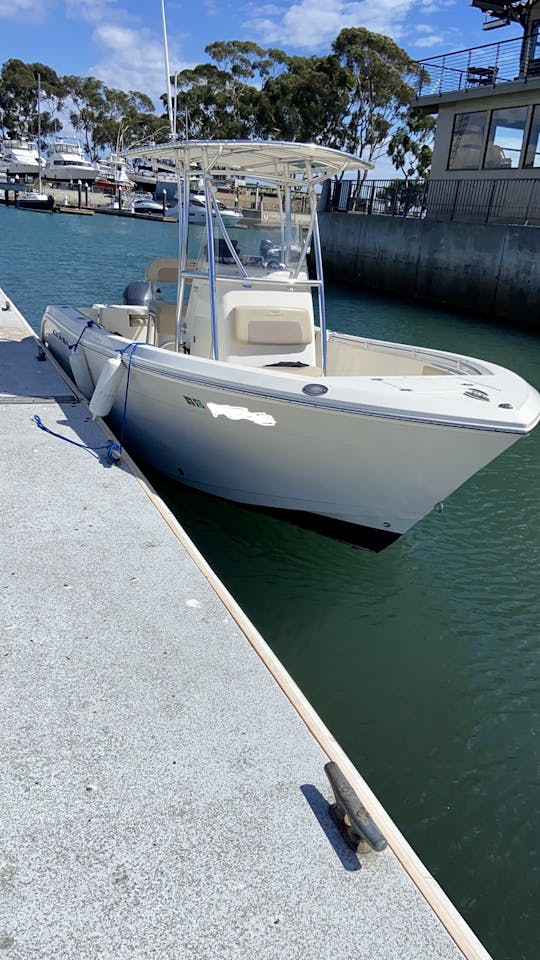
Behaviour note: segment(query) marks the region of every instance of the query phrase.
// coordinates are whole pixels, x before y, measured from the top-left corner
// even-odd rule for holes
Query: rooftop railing
[[[530,58],[526,43],[522,38],[508,40],[453,52],[419,61],[423,69],[416,91],[417,98],[486,87],[493,87],[516,80],[524,81],[532,77],[540,77],[540,60]]]

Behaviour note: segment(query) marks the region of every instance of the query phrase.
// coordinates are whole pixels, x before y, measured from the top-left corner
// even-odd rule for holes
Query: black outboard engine
[[[281,254],[281,248],[275,244],[273,240],[267,238],[262,240],[260,244],[259,253],[263,260],[276,259],[280,260]]]
[[[263,262],[269,266],[277,267],[281,265],[282,253],[280,246],[276,246],[275,242],[270,239],[263,239],[260,244],[259,253]]]
[[[123,292],[121,301],[122,305],[141,306],[149,306],[151,302],[156,299],[160,299],[160,292],[154,283],[144,280],[130,282],[125,288]]]

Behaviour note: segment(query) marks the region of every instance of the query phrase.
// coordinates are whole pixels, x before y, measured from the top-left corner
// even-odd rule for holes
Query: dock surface
[[[37,341],[12,303],[0,312],[0,473],[2,496],[2,626],[0,634],[0,725],[2,732],[0,814],[0,948],[6,960],[218,960],[455,960],[462,957],[489,960],[486,952],[422,865],[267,646],[128,457],[115,467],[99,454],[74,446],[38,429],[32,416],[72,441],[94,447],[110,442],[105,426],[91,421],[86,404],[75,396],[51,359],[37,361]],[[322,767],[333,758],[373,812],[391,847],[356,857],[331,821],[327,805],[333,798]],[[10,300],[0,289],[0,308]]]

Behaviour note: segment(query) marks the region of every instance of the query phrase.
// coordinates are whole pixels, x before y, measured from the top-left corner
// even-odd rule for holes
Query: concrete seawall
[[[326,278],[394,295],[431,302],[476,314],[521,324],[540,325],[540,230],[534,227],[456,222],[441,222],[408,218],[331,213],[320,213],[320,227]]]

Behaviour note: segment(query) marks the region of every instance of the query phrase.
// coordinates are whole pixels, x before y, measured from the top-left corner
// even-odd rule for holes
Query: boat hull
[[[127,373],[120,386],[109,417],[119,437],[123,432],[127,448],[136,457],[176,481],[229,500],[288,513],[292,520],[331,531],[341,539],[362,543],[367,531],[378,531],[376,550],[404,533],[470,477],[519,439],[517,434],[374,415],[357,410],[332,409],[313,398],[301,398],[287,392],[287,374],[269,374],[268,392],[238,386],[237,371],[219,363],[219,379],[214,364],[140,344],[132,359],[125,423],[123,418]],[[90,329],[82,345],[94,385],[106,360],[127,341]],[[81,328],[46,314],[41,334],[61,363],[69,370],[69,345],[77,339]],[[207,368],[209,377],[199,375]]]
[[[82,182],[94,183],[98,175],[98,170],[91,167],[73,165],[46,166],[43,172],[43,179],[50,181],[55,181],[65,183],[72,181],[76,183],[79,179]]]
[[[51,195],[47,196],[41,195],[29,195],[19,194],[17,198],[16,204],[18,208],[36,211],[52,212],[54,208],[54,197]]]
[[[36,161],[34,162],[30,160],[26,161],[7,160],[6,163],[6,172],[8,176],[13,176],[38,177],[40,170],[40,164]]]

